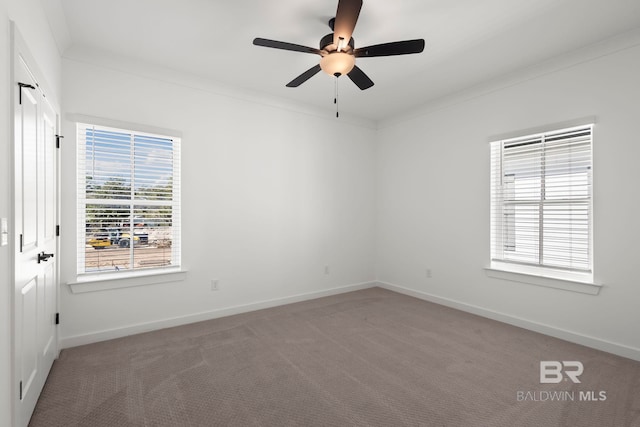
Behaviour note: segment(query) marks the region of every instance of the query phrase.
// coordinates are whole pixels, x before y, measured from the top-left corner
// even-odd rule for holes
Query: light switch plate
[[[8,245],[8,222],[7,218],[1,218],[0,221],[0,246],[4,246]]]

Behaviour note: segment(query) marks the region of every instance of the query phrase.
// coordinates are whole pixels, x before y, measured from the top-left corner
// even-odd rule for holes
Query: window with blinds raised
[[[583,273],[592,273],[592,125],[588,125],[499,141],[491,142],[491,256],[494,261]]]
[[[180,266],[180,142],[177,138],[85,124],[77,124],[78,166],[78,275],[111,272],[129,272],[143,270],[173,269]]]

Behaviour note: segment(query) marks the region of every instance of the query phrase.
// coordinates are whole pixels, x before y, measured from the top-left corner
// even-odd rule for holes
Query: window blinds
[[[180,139],[78,123],[77,128],[78,162],[78,274],[176,267],[180,265]]]
[[[491,143],[491,251],[493,260],[533,265],[591,273],[592,183],[592,125],[588,125]]]

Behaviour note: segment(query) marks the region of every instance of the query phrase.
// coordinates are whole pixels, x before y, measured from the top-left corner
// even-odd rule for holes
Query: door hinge
[[[23,234],[20,234],[19,238],[20,252],[21,254],[23,251]]]
[[[55,315],[55,324],[58,325],[59,325],[60,319],[60,315],[61,314],[57,313]]]
[[[55,135],[56,141],[56,148],[60,149],[60,139],[62,139],[65,137],[61,135],[57,135],[57,134]]]
[[[60,225],[56,225],[56,236],[60,236]]]
[[[20,381],[19,386],[19,400],[22,400],[23,396],[23,383],[24,382]]]
[[[36,88],[36,87],[30,84],[26,84],[24,83],[18,82],[19,88],[20,86],[19,103],[21,106],[22,102],[22,88],[27,88],[35,90]]]

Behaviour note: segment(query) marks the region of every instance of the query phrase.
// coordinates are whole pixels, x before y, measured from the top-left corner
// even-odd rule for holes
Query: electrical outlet
[[[426,277],[428,278],[432,278],[432,270],[429,268],[427,268],[425,272],[426,273]]]
[[[329,265],[325,265],[324,269],[324,273],[325,275],[329,275],[330,274],[330,270]]]
[[[211,282],[211,290],[214,291],[218,291],[219,289],[219,280],[217,279],[212,279]]]

